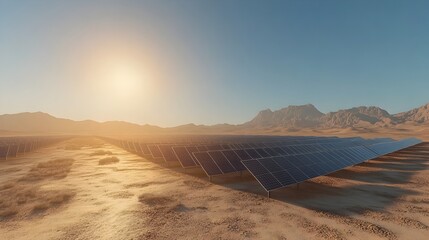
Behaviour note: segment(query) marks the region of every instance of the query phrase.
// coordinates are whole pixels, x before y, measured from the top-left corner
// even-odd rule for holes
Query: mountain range
[[[190,124],[167,128],[163,128],[151,125],[142,125],[120,121],[98,122],[90,120],[81,121],[77,121],[55,117],[43,112],[8,114],[0,115],[0,135],[29,134],[85,134],[108,135],[132,135],[166,133],[192,133],[196,134],[203,133],[279,133],[305,131],[311,130],[314,133],[315,132],[333,129],[350,129],[354,130],[361,129],[402,129],[408,126],[420,126],[424,127],[429,125],[429,104],[404,112],[395,114],[391,114],[381,108],[373,106],[368,107],[363,106],[340,110],[335,112],[321,113],[312,103],[307,105],[291,106],[274,111],[268,109],[260,111],[252,120],[239,125],[221,124],[211,126]]]
[[[276,111],[266,110],[260,111],[256,117],[243,125],[250,127],[258,127],[256,128],[271,127],[298,128],[319,128],[323,129],[334,128],[365,127],[371,126],[382,127],[393,127],[400,124],[421,124],[429,122],[429,103],[420,107],[404,112],[396,114],[390,114],[384,109],[374,106],[363,106],[331,112],[325,114],[319,111],[316,107],[311,104],[296,106],[289,106]]]

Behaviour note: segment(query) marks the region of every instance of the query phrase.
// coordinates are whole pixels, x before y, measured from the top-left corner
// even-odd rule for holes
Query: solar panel
[[[16,144],[13,145],[9,145],[8,156],[7,155],[8,159],[10,157],[17,157],[18,147],[18,145],[14,145]]]
[[[173,149],[173,150],[176,155],[177,158],[182,166],[182,167],[186,168],[191,167],[195,167],[196,165],[196,164],[193,158],[189,152],[188,151],[186,147],[182,146],[176,146],[171,148]]]
[[[162,154],[165,161],[168,162],[175,162],[179,161],[173,151],[171,145],[159,145],[158,147]]]
[[[7,145],[2,145],[4,146],[0,146],[0,159],[5,159],[7,158],[9,146]]]
[[[252,159],[256,159],[261,158],[261,157],[255,149],[245,149],[245,151]]]
[[[218,166],[216,164],[208,153],[209,152],[197,152],[193,153],[195,157],[204,170],[208,176],[218,175],[222,174],[222,172]]]
[[[237,149],[239,150],[234,150],[235,153],[239,156],[241,160],[248,160],[253,158],[246,152],[246,151],[242,149]]]
[[[148,147],[150,151],[153,158],[163,158],[163,156],[158,146],[159,145],[148,145]]]
[[[273,150],[275,151],[280,155],[286,155],[287,154],[282,148],[278,147],[274,147]]]
[[[287,171],[284,170],[280,171],[272,172],[272,174],[282,185],[283,186],[287,186],[293,184],[298,182],[287,172]]]
[[[197,146],[198,151],[202,151],[200,152],[204,151],[208,151],[208,150],[207,146],[201,145],[203,146]]]
[[[404,139],[399,141],[393,142],[385,142],[371,145],[367,146],[369,149],[380,155],[384,155],[403,149],[416,144],[421,143],[421,140],[413,138],[408,138],[410,139]]]
[[[143,154],[146,155],[151,155],[151,153],[147,145],[148,144],[140,143],[140,148]]]
[[[199,165],[195,158],[193,154],[194,152],[198,152],[199,151],[197,147],[195,146],[187,146],[186,148],[188,152],[191,156],[191,157],[195,163],[195,164]]]
[[[227,173],[236,172],[236,170],[231,164],[225,156],[219,151],[216,151],[212,152],[208,152],[211,157],[216,164],[221,170],[223,174]]]
[[[235,151],[231,150],[224,150],[226,151],[222,151],[222,152],[231,164],[237,171],[241,171],[246,170],[246,169],[242,163],[240,158],[236,153]]]
[[[264,149],[259,148],[254,150],[262,157],[270,157],[271,155],[267,153]]]
[[[256,177],[257,179],[264,188],[268,191],[270,190],[279,188],[283,186],[271,173],[266,173],[268,174],[257,175]]]

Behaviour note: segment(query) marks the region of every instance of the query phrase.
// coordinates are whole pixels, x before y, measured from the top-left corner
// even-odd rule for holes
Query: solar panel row
[[[179,162],[183,168],[197,167],[201,164],[192,153],[199,152],[227,150],[233,149],[239,155],[242,160],[260,158],[272,156],[299,154],[309,152],[321,151],[354,146],[366,140],[359,138],[340,138],[332,137],[328,138],[322,137],[297,137],[288,140],[274,138],[275,141],[264,142],[270,138],[266,136],[259,142],[252,142],[209,144],[203,144],[205,143],[182,145],[184,144],[167,144],[147,143],[134,141],[105,139],[129,151],[147,158],[165,161],[167,164]],[[259,139],[254,136],[249,139]],[[239,139],[243,140],[247,138],[242,137]],[[223,139],[219,135],[218,139]],[[213,159],[209,157],[207,160]]]
[[[276,157],[246,160],[242,162],[249,171],[268,192],[280,188],[316,177],[328,174],[359,163],[375,158],[388,152],[393,152],[422,142],[417,139],[408,139],[403,141],[383,143],[372,149],[373,145],[369,147],[360,146],[322,152]]]
[[[227,162],[223,159],[223,155],[230,155],[230,151],[234,153],[233,157],[234,156],[238,156],[242,160],[256,159],[280,156],[287,156],[304,154],[311,153],[324,152],[336,149],[342,149],[346,148],[355,147],[357,143],[355,143],[349,139],[346,139],[342,142],[338,142],[338,144],[327,143],[323,144],[299,145],[294,145],[279,147],[255,148],[232,150],[208,151],[208,153],[211,157],[209,158],[202,155],[197,154],[195,157],[200,164],[203,169],[207,166],[213,168],[216,164],[220,169],[216,171],[210,170],[205,171],[208,176],[217,175],[226,173],[242,171],[242,168],[235,168],[235,171],[221,171],[220,164],[224,165],[230,163],[231,166],[233,161],[232,159]],[[213,163],[206,163],[206,161],[215,162]],[[240,163],[235,165],[242,165]]]
[[[330,173],[400,149],[414,145],[422,141],[415,139],[406,139],[399,142],[389,138],[370,139],[356,138],[345,138],[299,137],[287,139],[281,138],[271,139],[267,136],[260,138],[254,136],[247,139],[243,137],[236,137],[241,142],[233,142],[232,138],[217,136],[217,144],[213,139],[205,142],[184,144],[183,142],[155,143],[109,139],[127,150],[152,159],[161,159],[168,163],[179,162],[183,168],[201,166],[208,177],[247,170],[258,180],[265,189],[269,191]]]
[[[20,154],[22,154],[33,151],[53,143],[61,141],[66,139],[66,137],[35,137],[0,137],[0,159],[5,159],[9,158],[16,157]]]
[[[409,138],[403,140],[392,142],[383,142],[375,144],[368,146],[368,148],[380,155],[385,155],[399,150],[402,149],[421,143],[421,140],[414,138]]]

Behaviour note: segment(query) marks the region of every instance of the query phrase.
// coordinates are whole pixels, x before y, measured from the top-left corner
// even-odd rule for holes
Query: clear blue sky
[[[429,1],[343,1],[308,1],[304,0],[288,1],[231,1],[227,0],[163,1],[104,1],[78,0],[74,1],[18,0],[0,1],[0,113],[13,113],[27,111],[44,111],[56,116],[74,119],[121,120],[165,126],[171,126],[193,122],[198,124],[239,123],[249,120],[260,110],[268,108],[275,110],[285,106],[312,103],[323,112],[363,105],[377,105],[394,114],[429,102]],[[130,74],[123,70],[124,86],[108,84],[111,65],[102,61],[114,60],[137,68],[139,84],[131,85]]]

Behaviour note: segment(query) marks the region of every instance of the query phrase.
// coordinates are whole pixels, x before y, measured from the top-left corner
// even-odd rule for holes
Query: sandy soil
[[[429,144],[424,144],[375,160],[300,184],[299,189],[291,187],[273,192],[272,199],[265,198],[265,193],[252,177],[247,174],[216,177],[211,184],[199,169],[185,171],[181,169],[167,168],[95,139],[81,138],[68,141],[13,160],[0,162],[0,235],[3,239],[300,239],[427,239],[429,232]],[[108,161],[100,165],[100,160],[115,157],[120,161]]]

